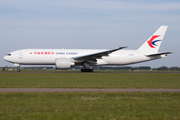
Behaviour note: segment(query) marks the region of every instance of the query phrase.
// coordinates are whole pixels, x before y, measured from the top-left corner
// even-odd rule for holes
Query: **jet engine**
[[[72,63],[70,58],[57,58],[56,61],[56,68],[63,69],[67,69],[72,67],[70,66],[74,66],[75,64],[73,61]]]

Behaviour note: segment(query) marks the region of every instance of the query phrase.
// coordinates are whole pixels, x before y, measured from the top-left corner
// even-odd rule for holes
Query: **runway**
[[[0,92],[180,92],[180,89],[85,89],[71,88],[73,89],[67,88],[0,88]]]
[[[142,73],[157,73],[166,74],[170,74],[175,73],[176,74],[180,74],[180,72],[178,71],[95,71],[91,73],[131,73],[129,74],[134,73],[139,73],[137,74]],[[58,74],[65,73],[79,73],[84,74],[84,71],[83,73],[79,71],[23,71],[19,72],[15,71],[0,71],[0,73],[14,73],[18,74],[29,73],[60,73]],[[87,73],[86,71],[85,73]]]

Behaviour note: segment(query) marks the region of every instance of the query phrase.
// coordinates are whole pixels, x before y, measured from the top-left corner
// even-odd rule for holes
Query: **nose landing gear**
[[[17,72],[20,72],[21,71],[20,66],[20,64],[15,64],[13,65],[17,66]]]
[[[20,72],[22,70],[19,68],[18,67],[17,72]]]

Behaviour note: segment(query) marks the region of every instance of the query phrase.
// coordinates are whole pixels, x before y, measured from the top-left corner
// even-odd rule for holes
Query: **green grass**
[[[49,93],[45,92],[41,93],[12,93],[9,92],[5,93],[0,93],[0,119],[5,120],[18,119],[27,119],[29,120],[34,119],[43,120],[47,119],[58,120],[77,120],[81,119],[92,120],[114,120],[123,119],[127,120],[152,119],[152,120],[157,119],[169,120],[172,119],[180,119],[180,93],[178,92],[173,93],[169,92],[127,92],[59,92],[55,92]],[[0,72],[0,88],[157,88],[176,88],[180,89],[180,73],[143,73],[136,72],[116,73],[112,72],[112,73],[67,73],[59,72],[61,73],[20,73],[8,72],[6,73]]]
[[[135,73],[137,72],[131,73],[100,73],[14,73],[11,72],[7,73],[0,73],[0,88],[158,88],[172,88],[170,89],[180,88],[180,74],[178,73]]]
[[[53,119],[68,120],[68,119],[75,120],[82,119],[93,120],[91,119],[98,120],[96,119],[103,120],[110,120],[127,119],[131,120],[142,119],[161,119],[165,120],[176,119],[180,119],[180,93],[160,93],[162,92],[154,93],[143,92],[131,93],[119,93],[85,92],[73,92],[71,93],[66,92],[62,93],[0,93],[0,119],[9,119],[7,120],[16,119],[36,119],[41,120],[50,119],[55,120]]]

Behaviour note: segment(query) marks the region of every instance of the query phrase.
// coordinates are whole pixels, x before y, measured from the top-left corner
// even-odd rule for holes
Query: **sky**
[[[142,0],[70,0],[33,0],[29,1],[21,0],[0,0],[0,67],[7,66],[14,66],[14,65],[3,60],[3,57],[10,52],[21,49],[31,48],[70,49],[112,49],[124,46],[128,46],[128,49],[137,49],[162,25],[167,25],[168,28],[160,48],[159,52],[166,52],[170,51],[174,53],[169,55],[167,57],[162,59],[136,64],[131,66],[147,66],[154,67],[169,66],[167,67],[176,66],[180,66],[180,15],[180,0],[150,0],[146,1]]]

